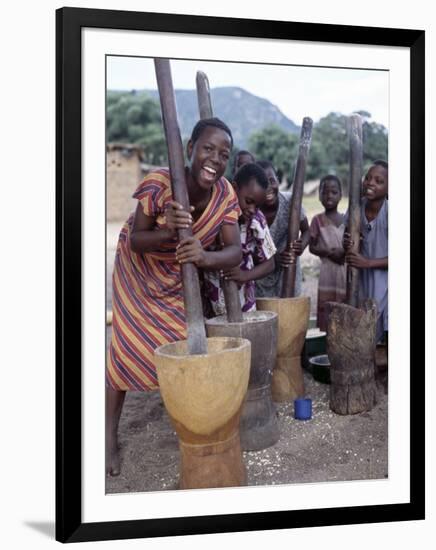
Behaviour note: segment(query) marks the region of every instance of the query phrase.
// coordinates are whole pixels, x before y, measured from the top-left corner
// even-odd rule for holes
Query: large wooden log
[[[178,202],[188,211],[190,206],[185,177],[184,156],[182,140],[178,123],[174,91],[171,74],[169,59],[155,59],[155,68],[168,153],[173,199]],[[185,311],[187,326],[187,335],[189,354],[203,354],[207,352],[207,345],[199,280],[197,268],[193,263],[185,263],[181,266]],[[192,236],[192,228],[178,230],[179,240]]]
[[[289,250],[292,242],[298,238],[299,234],[301,209],[306,167],[310,147],[313,121],[308,117],[304,117],[301,131],[299,149],[292,188],[292,195],[289,216],[287,249]],[[282,298],[295,297],[296,262],[283,270],[281,296]]]
[[[220,282],[222,286],[226,308],[226,313],[228,321],[232,323],[241,323],[243,319],[237,283],[234,281],[222,279]],[[213,117],[212,104],[210,94],[210,85],[206,74],[202,71],[198,71],[196,77],[197,96],[200,116],[201,119],[209,118]]]
[[[333,303],[328,303],[329,311],[327,334],[327,353],[331,364],[330,371],[330,408],[335,412],[342,415],[358,413],[371,410],[376,403],[376,390],[374,356],[376,341],[376,328],[377,310],[376,303],[372,300],[365,300],[359,309],[353,307],[347,304]]]

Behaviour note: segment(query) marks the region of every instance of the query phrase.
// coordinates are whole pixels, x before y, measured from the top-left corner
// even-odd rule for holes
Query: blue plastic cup
[[[312,415],[312,400],[309,398],[299,398],[294,400],[294,418],[300,420],[307,420],[311,419]]]

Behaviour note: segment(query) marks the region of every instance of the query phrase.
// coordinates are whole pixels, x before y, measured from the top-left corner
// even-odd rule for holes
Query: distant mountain
[[[239,149],[248,148],[248,138],[254,131],[259,130],[270,124],[276,124],[284,130],[291,133],[299,133],[299,127],[291,120],[286,117],[277,107],[267,100],[254,95],[239,87],[220,87],[211,89],[211,97],[214,114],[225,122],[231,129],[234,139],[235,146]],[[196,90],[175,90],[176,100],[180,126],[183,139],[189,137],[192,129],[199,117]],[[158,92],[154,90],[144,90],[154,98],[158,100]]]

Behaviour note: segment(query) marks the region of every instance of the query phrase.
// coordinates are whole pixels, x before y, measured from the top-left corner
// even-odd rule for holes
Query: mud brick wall
[[[132,199],[132,195],[145,174],[142,162],[142,153],[140,148],[134,146],[112,145],[107,146],[107,170],[106,174],[107,196],[107,222],[121,221],[125,221],[129,215],[136,207],[136,201]]]

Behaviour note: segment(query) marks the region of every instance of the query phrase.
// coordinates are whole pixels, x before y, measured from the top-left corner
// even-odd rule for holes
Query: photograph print
[[[106,415],[105,492],[109,494],[282,485],[388,479],[388,215],[389,71],[377,69],[251,63],[106,55]]]

